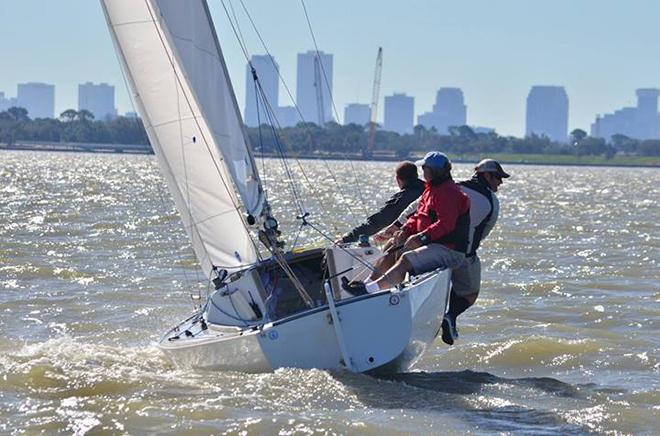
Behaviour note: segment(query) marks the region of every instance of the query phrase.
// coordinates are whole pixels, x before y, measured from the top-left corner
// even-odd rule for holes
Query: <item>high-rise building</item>
[[[94,84],[90,82],[78,85],[78,109],[90,111],[96,120],[103,120],[116,117],[117,114],[115,106],[115,87],[106,83]]]
[[[628,107],[618,110],[611,114],[607,114],[603,116],[598,116],[595,121],[591,126],[591,136],[603,138],[610,141],[612,135],[620,134],[637,139],[660,139],[660,115],[658,112],[658,99],[660,95],[660,90],[651,88],[637,90],[638,103],[636,107]]]
[[[297,104],[306,122],[313,122],[317,124],[322,124],[334,120],[332,109],[333,55],[322,52],[308,51],[309,52],[297,54],[297,91],[296,96]]]
[[[277,111],[278,105],[279,83],[279,67],[274,58],[268,55],[253,55],[250,62],[246,67],[246,82],[245,125],[253,127],[269,123],[266,108],[270,107],[273,111]],[[266,99],[265,103],[264,96],[255,88],[255,84],[252,73],[251,66],[255,69],[260,84]]]
[[[18,84],[18,88],[16,100],[16,106],[25,108],[28,112],[28,116],[32,119],[41,118],[53,118],[54,114],[55,90],[55,86],[42,83],[25,83]]]
[[[414,97],[408,96],[404,93],[395,93],[391,96],[386,96],[384,100],[384,129],[390,131],[396,132],[400,134],[412,133],[413,129],[414,113]]]
[[[424,113],[418,116],[418,124],[422,125],[427,128],[435,127],[439,134],[449,134],[449,127],[466,125],[466,116],[467,108],[464,101],[463,91],[459,88],[441,88],[437,91],[436,100],[431,112]]]
[[[568,118],[569,102],[567,94],[563,86],[533,86],[531,89],[527,98],[526,119],[526,136],[530,136],[533,134],[540,136],[547,136],[550,140],[562,143],[566,143],[568,139]]]
[[[5,93],[4,92],[0,92],[0,111],[5,111],[12,107],[16,106],[16,98],[11,98],[5,97]]]
[[[346,106],[344,113],[344,125],[352,124],[356,124],[362,126],[366,125],[370,121],[371,113],[370,106],[367,104],[351,103]]]
[[[293,106],[283,106],[279,107],[277,113],[279,125],[282,127],[292,127],[296,125],[300,120],[300,118],[297,109]]]

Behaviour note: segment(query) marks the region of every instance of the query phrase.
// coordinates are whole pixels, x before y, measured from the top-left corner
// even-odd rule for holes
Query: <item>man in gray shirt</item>
[[[475,172],[471,179],[459,183],[460,188],[470,199],[470,227],[466,260],[462,266],[453,270],[451,279],[452,283],[450,298],[449,309],[442,323],[442,338],[445,343],[452,346],[458,335],[456,324],[456,318],[467,309],[474,304],[480,291],[481,273],[481,265],[477,250],[481,242],[491,231],[495,226],[499,213],[499,200],[495,194],[504,179],[509,177],[498,162],[492,159],[484,159],[475,166]],[[417,202],[413,202],[399,217],[393,224],[374,237],[373,239],[382,241],[386,239],[388,234],[392,233],[405,222],[408,216],[416,211]]]

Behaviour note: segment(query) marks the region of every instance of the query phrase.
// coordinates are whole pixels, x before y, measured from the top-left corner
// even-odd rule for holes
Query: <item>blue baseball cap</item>
[[[435,151],[436,152],[428,152],[423,159],[416,161],[415,164],[419,166],[424,166],[436,169],[442,169],[446,167],[450,162],[449,158],[443,153]]]

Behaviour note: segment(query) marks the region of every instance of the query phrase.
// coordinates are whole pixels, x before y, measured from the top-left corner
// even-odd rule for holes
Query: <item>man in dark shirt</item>
[[[396,169],[396,181],[401,191],[394,194],[379,211],[367,218],[366,222],[353,229],[336,242],[347,243],[356,242],[361,234],[369,236],[373,235],[394,221],[405,208],[420,196],[424,189],[424,182],[418,178],[417,166],[411,162],[406,161],[399,164]]]

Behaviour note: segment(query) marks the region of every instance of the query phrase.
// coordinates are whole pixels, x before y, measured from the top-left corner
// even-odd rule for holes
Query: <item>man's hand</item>
[[[373,236],[374,241],[377,242],[381,243],[386,241],[392,237],[397,230],[397,228],[394,224],[390,224],[390,225]]]
[[[422,246],[423,244],[421,240],[421,233],[416,233],[418,234],[411,235],[406,241],[403,248],[404,251],[408,251],[413,250]]]
[[[394,234],[393,239],[393,244],[394,246],[398,246],[403,245],[406,240],[407,236],[404,231],[400,230]]]

